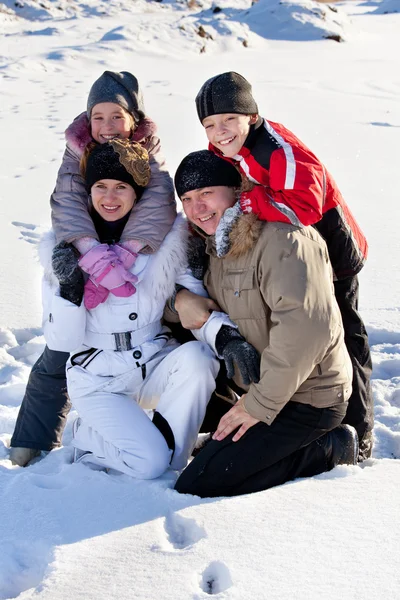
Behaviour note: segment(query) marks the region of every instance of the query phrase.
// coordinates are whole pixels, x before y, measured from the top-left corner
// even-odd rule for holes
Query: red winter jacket
[[[355,275],[361,270],[367,256],[368,246],[365,238],[344,200],[333,178],[314,154],[291,132],[282,125],[259,117],[257,123],[252,126],[245,142],[238,154],[232,159],[227,158],[210,143],[209,149],[239,167],[241,171],[250,181],[262,186],[265,193],[264,202],[259,203],[259,218],[263,220],[285,222],[300,226],[314,225],[326,240],[331,261],[336,277],[340,279]]]

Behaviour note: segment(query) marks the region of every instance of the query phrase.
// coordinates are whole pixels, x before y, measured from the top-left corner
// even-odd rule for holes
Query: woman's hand
[[[238,441],[248,429],[260,421],[251,416],[244,407],[244,402],[245,394],[238,401],[221,419],[217,429],[213,435],[213,439],[218,441],[222,440],[233,431],[239,427],[241,427],[232,438],[234,442]]]
[[[212,299],[203,297],[193,293],[188,290],[184,289],[178,292],[174,304],[182,325],[186,329],[200,329],[208,319],[212,310],[220,311],[220,308]]]

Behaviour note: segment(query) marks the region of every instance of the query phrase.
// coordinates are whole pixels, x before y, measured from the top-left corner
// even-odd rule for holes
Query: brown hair
[[[79,168],[81,176],[85,179],[86,170],[87,162],[89,156],[92,151],[98,144],[99,143],[92,141],[94,142],[89,142],[85,148],[82,156],[80,160]]]

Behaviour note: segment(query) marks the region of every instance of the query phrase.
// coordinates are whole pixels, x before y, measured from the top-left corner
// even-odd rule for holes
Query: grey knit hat
[[[198,115],[201,122],[207,117],[217,114],[229,113],[250,115],[251,114],[258,114],[258,107],[252,95],[252,88],[249,82],[242,76],[235,72],[227,72],[211,78],[204,83],[196,97],[196,106]]]
[[[87,103],[87,115],[90,120],[93,107],[97,104],[105,102],[111,102],[117,104],[132,114],[136,122],[145,117],[145,109],[142,95],[138,81],[135,76],[128,72],[117,72],[105,71],[94,83],[90,90]]]
[[[203,151],[192,152],[183,159],[177,169],[174,180],[177,193],[180,198],[186,193],[193,190],[211,186],[216,186],[239,187],[241,184],[241,176],[235,167],[229,162],[219,157],[209,150],[201,150]]]

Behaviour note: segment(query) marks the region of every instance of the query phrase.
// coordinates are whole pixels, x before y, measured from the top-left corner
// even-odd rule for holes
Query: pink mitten
[[[131,295],[136,291],[132,284],[137,281],[137,277],[124,268],[116,253],[111,250],[107,244],[101,244],[94,247],[79,259],[79,266],[90,275],[90,279],[98,286],[101,282],[101,286],[113,292],[114,295],[125,297]],[[116,293],[115,289],[121,287],[120,293]]]
[[[121,262],[125,269],[131,269],[134,264],[135,264],[138,254],[130,251],[119,244],[115,244],[112,248],[118,258]]]
[[[84,290],[84,304],[87,309],[93,309],[106,300],[109,294],[109,290],[108,290],[101,285],[97,285],[89,278],[85,285]]]
[[[125,298],[130,296],[136,293],[136,289],[134,285],[130,282],[126,282],[126,283],[122,285],[112,289],[110,291],[114,296],[119,297],[123,297]],[[137,282],[137,278],[135,275],[135,279]]]

